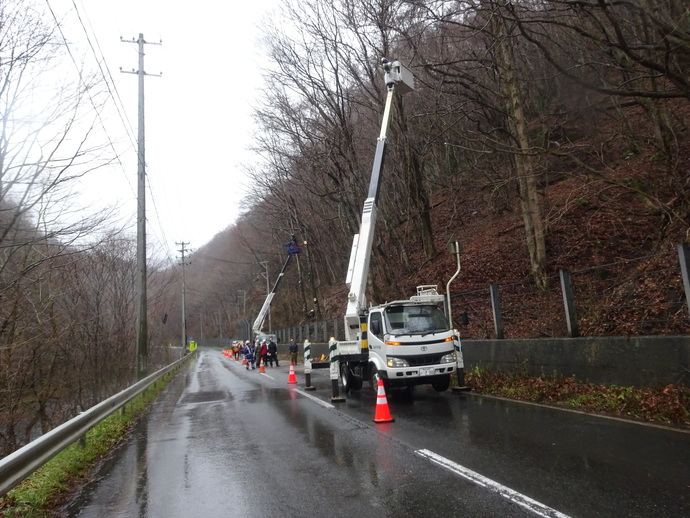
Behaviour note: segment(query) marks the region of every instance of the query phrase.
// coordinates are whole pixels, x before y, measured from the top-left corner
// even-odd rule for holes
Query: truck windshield
[[[446,331],[450,328],[445,314],[442,309],[432,303],[428,305],[415,305],[390,307],[385,310],[386,324],[387,329],[391,334],[398,335],[406,334],[413,335],[420,335],[438,332]]]

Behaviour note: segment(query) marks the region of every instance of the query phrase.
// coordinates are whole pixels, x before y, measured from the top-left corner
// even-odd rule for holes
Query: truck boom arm
[[[252,329],[255,335],[260,333],[276,291],[293,255],[302,252],[297,243],[293,234],[292,241],[286,244],[285,247],[288,255],[279,273],[271,291],[267,296],[259,313],[255,321],[254,321]]]
[[[413,79],[411,73],[397,61],[390,62],[384,58],[383,65],[387,90],[387,94],[380,134],[378,138],[367,197],[364,203],[359,233],[354,236],[349,263],[346,281],[348,288],[348,301],[344,319],[346,340],[355,340],[360,330],[360,319],[366,310],[366,288],[377,213],[378,196],[384,162],[387,133],[394,91],[397,87],[400,93],[406,93],[414,88]],[[361,345],[365,348],[366,344]]]

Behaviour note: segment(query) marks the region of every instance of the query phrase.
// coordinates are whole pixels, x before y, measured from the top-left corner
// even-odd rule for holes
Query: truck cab
[[[361,380],[367,377],[375,388],[381,378],[388,387],[410,387],[429,383],[436,391],[443,391],[449,388],[451,375],[457,367],[456,343],[459,337],[450,325],[445,305],[446,298],[439,294],[435,285],[417,286],[417,295],[407,300],[399,300],[368,308],[367,330],[368,355],[364,358],[345,352],[346,344],[352,346],[361,343],[361,339],[354,342],[340,342],[341,382],[345,390],[361,388]]]
[[[446,390],[450,383],[450,377],[456,367],[456,357],[454,343],[455,335],[442,308],[443,302],[408,300],[410,301],[397,301],[374,308],[369,312],[369,370],[372,383],[377,383],[380,376],[389,387],[429,384],[438,391]]]

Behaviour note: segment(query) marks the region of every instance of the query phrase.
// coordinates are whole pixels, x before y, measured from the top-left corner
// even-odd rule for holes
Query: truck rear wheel
[[[450,384],[450,375],[445,375],[441,376],[438,376],[433,379],[431,383],[433,389],[437,391],[437,392],[441,392],[445,391],[449,388]]]
[[[362,379],[354,374],[352,370],[347,363],[341,363],[340,368],[340,378],[343,389],[346,392],[353,390],[360,390],[362,386]]]

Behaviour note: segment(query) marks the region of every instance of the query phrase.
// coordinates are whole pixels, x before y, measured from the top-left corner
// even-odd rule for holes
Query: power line
[[[51,5],[49,0],[45,1],[59,31],[69,56],[74,65],[79,77],[79,81],[80,85],[84,86],[83,74],[73,54],[70,46],[63,31],[62,25],[58,19]],[[114,153],[115,157],[123,172],[124,168],[113,142],[101,116],[100,110],[96,107],[90,88],[86,88],[87,93],[89,100],[104,131],[109,144]],[[80,23],[90,44],[90,39],[77,10],[77,15]],[[105,83],[112,99],[112,92],[106,79]],[[102,75],[104,75],[98,60],[94,53],[98,65]],[[130,188],[133,188],[130,183]],[[93,46],[91,48],[93,52]]]
[[[136,145],[132,125],[128,117],[121,97],[104,55],[98,38],[94,30],[87,12],[82,3],[81,9],[76,5],[75,0],[72,0],[72,5],[89,47],[91,53],[95,60],[101,77],[107,89],[108,95],[112,102],[132,149],[136,149]],[[107,139],[108,143],[114,154],[120,169],[133,195],[136,196],[133,185],[107,128],[101,116],[101,110],[97,109],[89,89],[89,99]],[[83,84],[83,77],[64,32],[63,28],[50,4],[50,0],[45,0],[57,26],[68,53],[79,75],[80,83]],[[154,211],[162,236],[154,234],[161,246],[167,250],[168,239],[166,238],[157,203],[153,191],[149,185],[149,191],[153,204]],[[172,267],[173,261],[169,254],[165,254],[166,261]],[[84,20],[88,22],[88,30]]]
[[[106,66],[104,71],[101,63],[105,61],[100,44],[91,24],[87,13],[86,16],[97,44],[100,55],[100,60],[92,43],[91,38],[82,20],[79,10],[73,0],[72,1],[76,15],[83,30],[88,43],[99,69],[108,89],[111,99],[113,99],[116,110],[126,132],[131,141],[132,148],[136,150],[136,141],[133,128],[129,119],[124,111],[124,104],[120,96],[109,68]]]

